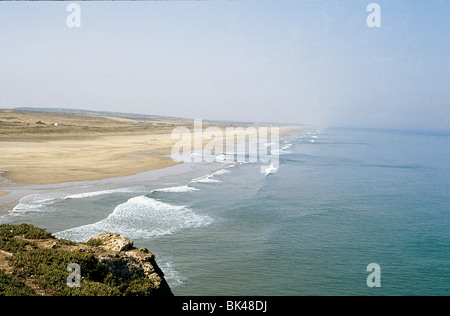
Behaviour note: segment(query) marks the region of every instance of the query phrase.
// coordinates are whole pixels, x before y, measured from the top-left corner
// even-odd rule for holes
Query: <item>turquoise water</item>
[[[281,140],[280,169],[275,173],[264,176],[258,164],[226,163],[215,165],[212,172],[204,172],[151,182],[125,183],[113,188],[91,188],[80,195],[62,192],[44,193],[24,198],[11,214],[0,220],[13,223],[28,222],[46,228],[58,236],[75,240],[85,240],[101,232],[114,230],[133,239],[136,246],[148,247],[154,253],[175,295],[448,295],[450,280],[450,185],[450,135],[446,133],[428,133],[364,130],[331,129],[313,131]],[[381,270],[380,279],[381,287],[368,288],[366,280],[370,273],[365,270],[370,263],[377,263]]]

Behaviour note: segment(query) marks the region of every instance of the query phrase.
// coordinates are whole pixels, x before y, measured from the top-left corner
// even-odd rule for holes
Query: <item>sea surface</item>
[[[137,247],[145,247],[154,253],[175,295],[263,295],[286,296],[309,295],[449,295],[450,279],[450,133],[351,129],[319,129],[285,138],[280,141],[279,169],[269,174],[261,173],[260,163],[225,162],[186,164],[182,172],[150,177],[129,178],[125,181],[100,183],[33,191],[0,217],[0,223],[30,223],[46,229],[59,237],[82,242],[100,233],[112,231],[130,237]],[[368,279],[374,280],[367,265],[377,263],[379,287],[368,287]]]

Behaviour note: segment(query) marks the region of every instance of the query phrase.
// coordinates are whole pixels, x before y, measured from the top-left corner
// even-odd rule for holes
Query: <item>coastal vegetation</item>
[[[24,224],[20,225],[0,225],[0,296],[32,296],[36,295],[53,296],[130,296],[171,295],[170,290],[164,281],[162,287],[160,282],[155,282],[154,272],[150,274],[138,267],[136,261],[131,260],[136,256],[136,251],[128,255],[123,251],[113,252],[109,249],[101,248],[102,242],[94,238],[86,243],[77,243],[56,238],[46,231],[31,225]],[[82,273],[80,287],[69,287],[67,281],[70,274],[67,268],[72,263],[78,264]],[[151,254],[146,250],[146,256],[151,259]],[[133,265],[133,269],[127,268]]]

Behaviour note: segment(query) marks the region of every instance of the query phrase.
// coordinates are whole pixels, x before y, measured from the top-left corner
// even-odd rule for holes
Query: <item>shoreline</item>
[[[33,185],[14,185],[9,187],[10,194],[0,197],[0,224],[19,224],[25,222],[43,228],[57,236],[64,236],[68,239],[77,239],[77,232],[83,232],[83,227],[92,227],[94,232],[100,226],[103,221],[110,224],[109,218],[122,205],[127,205],[137,198],[149,195],[154,191],[165,188],[175,188],[188,186],[194,180],[212,175],[217,171],[241,164],[237,162],[227,163],[223,161],[203,162],[183,162],[168,167],[141,172],[133,175],[86,181],[78,181]],[[161,262],[169,276],[168,280],[174,280],[174,287],[178,286],[177,267],[172,267],[172,260],[165,257]],[[280,150],[283,140],[300,133],[284,134],[280,133]],[[105,207],[96,203],[103,200],[103,193],[108,203],[112,199],[111,206]],[[147,246],[145,237],[132,238],[143,246]],[[165,215],[158,215],[162,221],[171,220],[169,215],[167,220]],[[196,217],[205,215],[194,209]],[[121,230],[112,228],[105,230],[117,231]],[[7,205],[3,204],[7,200],[11,201]],[[57,209],[52,211],[53,203]],[[72,228],[76,233],[71,233]],[[60,204],[63,209],[59,210]],[[173,269],[175,275],[171,274]],[[261,177],[265,177],[262,172]]]
[[[163,122],[148,119],[136,123],[136,119],[76,114],[0,110],[0,144],[2,151],[0,158],[0,214],[12,209],[23,197],[31,194],[66,189],[72,191],[82,187],[112,186],[137,182],[154,181],[160,178],[174,177],[177,172],[182,174],[204,171],[212,166],[207,163],[177,163],[169,156],[173,145],[180,139],[171,139],[171,133],[176,126],[187,127],[192,134],[193,122],[179,120]],[[305,126],[280,126],[280,140],[293,134],[305,132],[309,127]],[[52,124],[42,125],[37,122],[63,122],[61,127]],[[204,128],[210,126],[225,127],[218,124],[204,124]]]
[[[0,145],[2,152],[0,159],[0,191],[5,192],[17,185],[36,185],[95,180],[133,175],[138,173],[172,166],[178,163],[170,158],[172,148],[181,139],[172,139],[172,132],[177,127],[185,127],[192,135],[194,123],[184,120],[163,122],[148,119],[139,122],[134,119],[103,116],[5,110],[0,110]],[[306,127],[280,126],[280,138]],[[203,127],[215,126],[221,128],[226,126],[205,123]],[[203,147],[208,142],[204,140]],[[48,122],[60,122],[51,124]]]
[[[79,194],[95,192],[104,190],[119,189],[125,187],[132,187],[145,185],[154,188],[159,188],[167,183],[182,182],[191,180],[194,178],[203,176],[224,166],[220,163],[215,162],[211,163],[182,163],[167,167],[140,172],[136,174],[126,176],[107,178],[96,180],[75,181],[59,183],[45,184],[18,185],[10,188],[6,195],[0,195],[0,218],[12,211],[14,207],[20,204],[20,200],[30,195],[63,192],[68,195],[75,194]]]

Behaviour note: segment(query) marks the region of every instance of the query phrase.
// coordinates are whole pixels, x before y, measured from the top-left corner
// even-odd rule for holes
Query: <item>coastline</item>
[[[84,190],[96,190],[101,187],[113,187],[125,184],[130,187],[133,183],[156,182],[161,179],[186,180],[206,174],[219,166],[219,163],[181,163],[173,161],[170,155],[172,146],[179,140],[171,138],[171,131],[178,126],[183,126],[192,131],[193,123],[186,121],[170,121],[164,122],[148,120],[136,123],[135,119],[89,115],[84,115],[6,110],[0,110],[0,117],[3,123],[0,127],[0,144],[2,148],[2,154],[0,158],[0,214],[15,207],[23,197],[36,193],[50,192],[61,190],[78,193]],[[280,139],[304,130],[308,127],[281,126],[280,131]],[[62,126],[32,126],[35,120],[39,122],[64,122]],[[20,126],[4,124],[5,118],[22,122]],[[209,126],[223,126],[204,123],[205,128]]]
[[[183,201],[183,197],[191,199],[191,193],[177,193],[179,192],[192,192],[186,189],[192,188],[193,196],[192,203],[210,184],[218,190],[222,187],[219,180],[228,168],[239,168],[243,162],[228,162],[219,160],[214,162],[185,162],[163,168],[146,171],[131,175],[93,180],[43,184],[11,185],[9,195],[0,197],[0,224],[15,224],[28,223],[47,230],[59,238],[77,241],[84,241],[99,232],[113,231],[133,239],[137,244],[154,249],[162,269],[166,274],[170,286],[176,288],[185,282],[190,275],[180,268],[180,264],[173,253],[166,251],[158,245],[153,245],[154,241],[164,240],[169,236],[200,231],[192,228],[210,228],[215,227],[216,216],[204,212],[199,208]],[[291,134],[280,131],[280,149],[290,135],[294,136],[298,129],[290,130]],[[252,169],[259,174],[259,167],[256,163]],[[265,177],[263,173],[258,176],[261,180]],[[5,208],[5,200],[10,201]],[[193,149],[192,154],[196,153],[197,149]],[[160,202],[159,197],[165,197]]]
[[[169,157],[172,147],[180,140],[171,138],[172,130],[179,126],[187,128],[192,131],[193,123],[188,121],[171,121],[163,122],[151,120],[138,121],[134,119],[88,115],[81,115],[54,113],[0,110],[0,145],[2,152],[0,159],[0,192],[8,192],[10,187],[17,185],[36,185],[95,180],[133,175],[138,173],[167,167],[178,164]],[[302,127],[287,127],[280,127],[280,138]],[[204,124],[204,128],[211,126],[224,127],[216,124]],[[45,122],[65,122],[57,126]]]
[[[43,184],[17,185],[9,187],[5,195],[0,195],[0,217],[8,214],[13,208],[19,204],[22,198],[36,194],[43,195],[51,193],[63,192],[67,195],[80,194],[105,190],[118,189],[125,187],[132,187],[146,185],[150,189],[164,187],[166,183],[183,182],[187,182],[196,177],[203,176],[221,167],[221,163],[182,163],[162,168],[150,170],[126,176],[107,178],[95,180],[75,181],[57,183]]]

